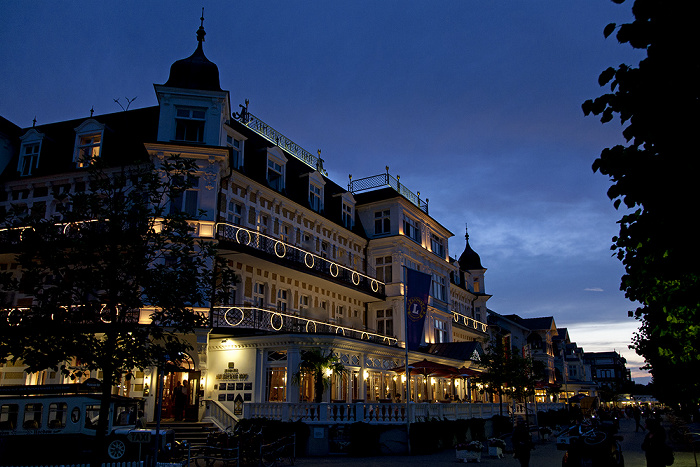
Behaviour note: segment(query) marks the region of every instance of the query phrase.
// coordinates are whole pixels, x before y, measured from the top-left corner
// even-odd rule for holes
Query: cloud
[[[597,287],[593,288],[587,288],[583,289],[586,291],[593,292],[604,292],[604,289]]]

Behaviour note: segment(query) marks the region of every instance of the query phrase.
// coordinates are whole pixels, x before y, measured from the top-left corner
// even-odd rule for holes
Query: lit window
[[[40,147],[40,143],[32,143],[23,145],[21,153],[21,158],[19,171],[22,176],[32,175],[33,170],[35,170],[38,166],[39,153]]]
[[[88,135],[83,135],[79,137],[79,142],[77,150],[77,167],[82,168],[87,167],[93,163],[100,155],[101,151],[101,134],[92,134]]]
[[[432,232],[430,236],[431,240],[431,250],[437,255],[441,257],[445,257],[445,250],[443,240]]]
[[[307,295],[300,295],[299,300],[299,307],[302,309],[308,309],[309,305],[309,296]]]
[[[260,308],[264,307],[265,301],[265,283],[256,282],[254,285],[253,300],[255,306]]]
[[[376,267],[376,275],[377,279],[385,283],[389,283],[392,282],[392,256],[377,257],[375,261]]]
[[[421,235],[419,223],[415,220],[409,217],[404,217],[404,234],[416,242],[421,243]]]
[[[390,232],[390,210],[384,210],[375,212],[375,235],[382,234],[386,234]]]
[[[176,128],[175,139],[179,141],[198,142],[204,142],[205,110],[198,108],[178,108],[176,112]]]
[[[387,309],[385,310],[377,310],[377,333],[383,335],[392,336],[394,335],[393,326],[393,313],[392,309]]]

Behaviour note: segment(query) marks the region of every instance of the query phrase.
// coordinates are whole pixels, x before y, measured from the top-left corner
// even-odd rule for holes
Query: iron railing
[[[217,223],[216,229],[219,240],[228,240],[240,245],[242,250],[248,248],[266,253],[274,260],[299,270],[320,274],[331,280],[340,282],[359,290],[377,296],[383,297],[385,293],[385,284],[377,279],[343,265],[283,241],[253,230],[227,223]]]
[[[239,121],[259,135],[286,151],[294,157],[307,165],[313,169],[318,171],[327,176],[327,173],[323,166],[323,159],[320,158],[320,150],[319,157],[315,156],[291,140],[251,113],[247,109],[248,103],[246,100],[246,106],[241,105],[241,113],[233,113],[233,117]]]
[[[213,307],[211,316],[212,326],[216,328],[230,328],[260,330],[270,332],[290,332],[316,334],[337,335],[370,342],[393,346],[398,346],[398,338],[387,336],[352,327],[351,319],[346,318],[348,324],[342,319],[337,323],[313,319],[302,315],[278,310],[247,306],[228,305]]]
[[[378,188],[389,187],[393,189],[410,201],[425,213],[428,214],[428,199],[421,200],[420,193],[416,194],[409,190],[406,186],[401,184],[399,178],[395,178],[388,173],[376,175],[355,180],[351,180],[348,186],[348,190],[353,194]]]

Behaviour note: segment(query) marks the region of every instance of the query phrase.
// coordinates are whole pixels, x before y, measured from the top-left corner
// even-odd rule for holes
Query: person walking
[[[522,418],[518,418],[512,437],[514,452],[514,458],[518,459],[521,467],[529,467],[530,456],[533,445],[530,433],[525,422]]]
[[[180,381],[177,381],[176,386],[173,391],[173,414],[175,421],[181,421],[183,417],[184,406],[186,399],[185,395],[183,393],[183,387]]]
[[[668,464],[666,462],[668,448],[665,443],[666,437],[665,431],[661,424],[659,419],[652,417],[647,420],[647,426],[648,432],[645,437],[641,447],[645,454],[647,463],[647,467],[662,467]]]
[[[639,407],[638,406],[634,406],[633,411],[633,415],[635,422],[636,426],[635,427],[635,432],[638,432],[640,427],[644,432],[645,430],[644,426],[641,423],[641,411]]]

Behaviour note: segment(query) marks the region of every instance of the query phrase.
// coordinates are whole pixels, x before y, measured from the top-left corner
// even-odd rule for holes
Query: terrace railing
[[[428,199],[421,200],[420,195],[420,191],[416,194],[400,183],[399,177],[395,178],[388,173],[376,175],[355,180],[351,180],[348,186],[348,190],[354,194],[357,193],[384,187],[390,187],[403,196],[428,215]]]
[[[343,265],[291,244],[259,232],[229,223],[219,223],[215,226],[219,240],[228,240],[240,245],[241,249],[250,249],[259,251],[267,254],[275,261],[292,267],[298,270],[311,272],[322,275],[330,280],[342,283],[358,290],[377,296],[384,296],[385,290],[385,284],[377,279]]]
[[[376,333],[356,327],[351,318],[341,319],[334,323],[298,313],[248,306],[231,306],[215,306],[212,311],[212,326],[216,328],[231,328],[261,330],[271,332],[293,332],[315,334],[338,335],[355,339],[392,346],[398,345],[397,338]]]

